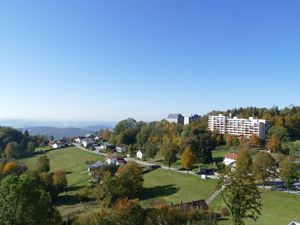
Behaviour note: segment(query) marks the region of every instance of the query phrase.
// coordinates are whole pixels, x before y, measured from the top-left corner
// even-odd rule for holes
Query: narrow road
[[[222,187],[222,188],[215,191],[206,201],[207,205],[209,205],[220,195],[218,194],[222,194],[221,193],[224,189],[224,187]]]
[[[99,152],[97,151],[91,151],[87,149],[86,149],[78,144],[74,143],[74,144],[78,149],[91,153],[106,157],[108,157],[108,154]],[[223,190],[223,188],[214,192],[206,201],[206,202],[209,206],[213,201]],[[126,161],[132,161],[137,163],[138,164],[146,166],[150,166],[154,164],[152,163],[151,163],[139,160],[132,158],[125,158]],[[170,169],[166,166],[161,166],[161,169],[173,171],[175,172],[187,174],[187,172],[185,171],[179,170],[178,168],[170,167]],[[191,172],[190,170],[188,174],[194,175],[201,179],[201,178],[199,175],[192,171]]]
[[[99,155],[106,157],[108,157],[109,154],[103,153],[96,151],[92,151],[87,149],[83,147],[79,144],[75,143],[73,143],[78,149],[91,153]],[[129,157],[130,158],[125,158],[126,161],[131,161],[136,162],[136,163],[141,165],[148,166],[154,165],[154,163],[151,163],[136,159]],[[187,172],[183,170],[179,170],[179,169],[174,167],[170,167],[170,170],[169,167],[161,165],[161,168],[166,170],[175,171],[175,172],[187,174]],[[194,175],[200,178],[201,178],[198,174],[192,171],[189,171],[188,174]]]

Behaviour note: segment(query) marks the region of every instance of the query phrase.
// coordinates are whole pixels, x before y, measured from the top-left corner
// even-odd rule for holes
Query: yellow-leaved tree
[[[192,150],[191,147],[186,147],[184,151],[181,158],[181,166],[187,170],[187,174],[188,172],[188,170],[191,169],[192,166],[196,161],[197,160],[196,156]]]

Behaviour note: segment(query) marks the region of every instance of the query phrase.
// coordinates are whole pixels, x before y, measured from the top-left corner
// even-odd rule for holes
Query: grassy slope
[[[300,196],[285,193],[275,192],[265,190],[261,190],[262,192],[262,200],[263,208],[261,216],[257,222],[249,221],[246,222],[246,225],[280,225],[287,224],[291,221],[300,221]],[[216,211],[222,204],[220,198],[217,198],[214,204]],[[220,221],[219,224],[222,225],[229,225],[231,221]]]
[[[147,193],[145,197],[146,199],[153,198],[161,198],[165,200],[170,203],[180,203],[180,201],[186,202],[189,201],[203,199],[207,199],[214,191],[216,181],[212,180],[202,180],[198,177],[191,175],[181,174],[176,172],[158,169],[144,175],[145,182],[144,183],[144,187],[147,188]]]
[[[101,160],[102,157],[91,153],[85,152],[74,147],[64,148],[65,149],[54,150],[44,154],[37,155],[33,157],[27,158],[20,161],[24,162],[30,169],[34,169],[38,158],[42,155],[46,155],[50,159],[50,163],[51,171],[62,170],[66,171],[67,173],[69,187],[74,186],[81,186],[87,184],[86,180],[88,180],[88,174],[86,173],[87,169],[85,162],[88,160]]]

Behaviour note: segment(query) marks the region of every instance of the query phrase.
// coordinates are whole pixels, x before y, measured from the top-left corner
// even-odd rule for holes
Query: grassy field
[[[185,202],[202,199],[207,199],[214,191],[216,181],[212,180],[203,180],[198,177],[193,175],[181,174],[177,172],[170,171],[161,169],[158,169],[144,175],[144,180],[145,193],[143,196],[143,200],[158,198],[163,199],[169,203],[180,203],[181,201]]]
[[[47,152],[48,153],[39,154],[29,158],[24,159],[20,160],[27,165],[31,169],[35,169],[36,162],[41,155],[46,155],[50,160],[50,165],[51,171],[62,170],[67,171],[68,185],[70,187],[79,186],[83,186],[87,184],[88,177],[87,170],[87,165],[84,163],[88,160],[93,160],[95,161],[103,159],[101,156],[90,153],[80,150],[75,147],[70,147],[68,148],[60,149]]]
[[[246,225],[282,225],[287,224],[292,221],[300,221],[300,195],[294,195],[285,193],[268,191],[269,190],[262,190],[262,200],[263,208],[261,216],[257,222],[249,221],[246,222]],[[221,198],[217,198],[213,205],[217,211],[223,203],[222,204]],[[227,225],[231,224],[230,221],[220,221],[219,224],[222,225]]]
[[[101,156],[91,153],[83,151],[75,147],[69,147],[63,149],[53,150],[46,153],[39,154],[32,157],[21,160],[24,163],[31,169],[35,169],[36,162],[41,155],[46,155],[50,159],[50,163],[51,171],[62,170],[67,171],[68,184],[68,188],[66,192],[61,195],[59,199],[55,203],[63,218],[67,218],[71,215],[76,214],[77,215],[88,211],[90,212],[97,209],[99,207],[99,203],[95,201],[84,203],[80,202],[74,197],[74,193],[79,189],[89,184],[88,183],[89,176],[87,172],[87,168],[86,161],[91,161],[104,160]]]

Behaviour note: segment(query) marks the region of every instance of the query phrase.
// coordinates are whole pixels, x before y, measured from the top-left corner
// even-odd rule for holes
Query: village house
[[[233,153],[227,153],[229,154],[225,154],[224,157],[223,163],[227,166],[232,165],[234,166],[236,162],[238,155],[239,154]]]
[[[94,143],[95,145],[95,140],[91,138],[86,138],[82,140],[82,145],[86,148],[92,146]]]
[[[106,162],[108,165],[122,165],[127,163],[125,159],[123,157],[119,157],[112,155],[111,155],[107,157]]]
[[[126,145],[120,145],[116,146],[116,148],[117,152],[122,153],[126,151]]]
[[[144,155],[144,152],[141,150],[140,150],[136,153],[136,157],[139,159],[143,159]]]
[[[99,149],[102,150],[113,149],[114,147],[114,145],[110,144],[108,142],[101,144],[101,145]]]
[[[89,164],[88,167],[88,172],[90,173],[101,168],[104,164],[102,161],[98,161],[92,164]]]
[[[65,147],[65,143],[61,141],[55,141],[52,145],[53,148],[56,149],[62,148]]]
[[[85,137],[79,136],[80,137],[76,137],[74,140],[75,143],[81,143],[84,138],[85,140]]]

